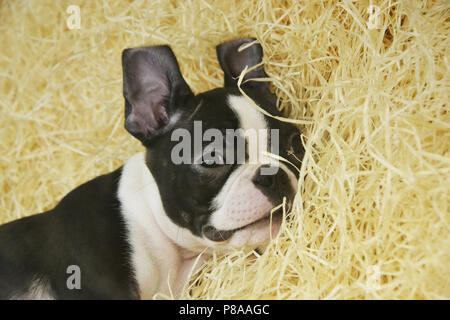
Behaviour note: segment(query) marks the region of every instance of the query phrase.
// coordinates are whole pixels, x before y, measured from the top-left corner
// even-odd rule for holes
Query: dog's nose
[[[274,167],[271,168],[267,166],[263,166],[258,169],[252,180],[256,187],[260,189],[262,193],[266,195],[275,205],[277,205],[282,202],[283,197],[287,197],[288,202],[291,201],[295,193],[295,191],[289,178],[286,172],[280,168],[274,168],[277,170],[270,170]]]

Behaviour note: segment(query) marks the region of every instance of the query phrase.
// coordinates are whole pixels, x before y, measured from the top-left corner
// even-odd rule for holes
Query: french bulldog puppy
[[[0,226],[0,299],[151,299],[158,293],[178,297],[193,270],[212,253],[241,247],[256,248],[278,234],[282,219],[281,210],[271,210],[284,202],[289,208],[296,192],[298,172],[292,164],[299,167],[304,153],[298,128],[267,115],[281,116],[276,106],[277,97],[271,93],[267,82],[251,80],[267,77],[261,65],[263,48],[252,39],[239,39],[216,46],[218,59],[224,74],[224,86],[195,95],[184,80],[173,52],[167,45],[126,49],[122,56],[126,130],[142,142],[146,152],[135,155],[114,172],[100,176],[78,187],[65,196],[55,208],[47,212],[20,219]],[[246,68],[250,71],[240,78],[241,72]],[[286,158],[289,162],[279,161],[276,156]],[[254,104],[267,112],[263,114]]]

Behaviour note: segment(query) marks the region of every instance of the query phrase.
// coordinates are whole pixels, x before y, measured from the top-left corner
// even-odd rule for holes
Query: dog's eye
[[[213,150],[205,151],[202,156],[202,166],[209,168],[212,168],[221,166],[225,163],[223,154],[220,150],[214,149]]]
[[[289,151],[297,155],[303,154],[304,150],[301,139],[300,133],[299,132],[295,132],[290,136],[289,141]]]

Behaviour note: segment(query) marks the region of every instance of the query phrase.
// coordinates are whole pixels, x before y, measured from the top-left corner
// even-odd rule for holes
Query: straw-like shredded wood
[[[185,299],[354,299],[358,298],[421,299],[450,298],[450,115],[449,111],[450,91],[450,1],[405,1],[309,1],[289,0],[157,1],[5,0],[0,2],[0,221],[5,222],[52,208],[64,195],[79,184],[119,166],[133,154],[144,149],[123,129],[123,106],[120,56],[123,48],[156,44],[171,44],[188,84],[197,93],[222,85],[222,74],[215,55],[215,45],[242,36],[255,36],[264,48],[264,63],[276,92],[283,100],[282,108],[286,117],[299,120],[306,148],[294,210],[280,237],[271,243],[262,255],[237,251],[224,256],[216,256],[193,278],[184,294]],[[68,29],[67,21],[71,14],[66,11],[71,4],[80,7],[80,29]]]

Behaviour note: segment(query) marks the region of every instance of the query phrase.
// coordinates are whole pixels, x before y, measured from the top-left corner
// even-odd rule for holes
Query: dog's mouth
[[[281,220],[282,210],[278,210],[271,214],[270,212],[264,217],[256,220],[250,223],[238,228],[230,230],[220,230],[210,225],[205,225],[202,229],[203,235],[208,239],[215,242],[221,242],[225,241],[229,239],[238,231],[249,228],[258,224],[269,223],[272,218],[272,221],[277,220]]]

